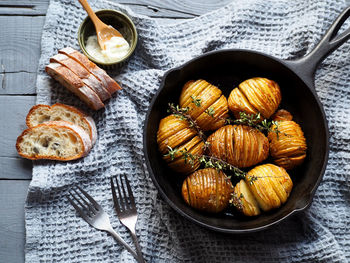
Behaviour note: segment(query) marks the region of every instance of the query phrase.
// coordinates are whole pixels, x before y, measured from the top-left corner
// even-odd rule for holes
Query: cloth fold
[[[139,214],[137,232],[146,262],[340,262],[347,262],[350,258],[350,164],[350,45],[349,41],[328,57],[317,69],[315,85],[317,93],[323,103],[329,123],[331,137],[330,144],[331,151],[326,173],[317,191],[310,208],[265,231],[242,235],[225,235],[207,230],[190,222],[171,209],[159,196],[145,166],[142,142],[142,127],[150,100],[157,90],[165,71],[207,51],[230,48],[240,48],[260,51],[284,59],[293,59],[303,56],[311,50],[345,6],[347,1],[333,0],[288,1],[256,0],[237,0],[220,9],[190,20],[164,25],[154,19],[136,14],[124,6],[103,0],[92,2],[93,9],[111,8],[120,10],[128,14],[136,25],[139,35],[139,43],[134,55],[124,68],[108,72],[124,88],[108,102],[104,110],[92,112],[74,96],[44,73],[45,66],[58,49],[68,46],[79,49],[76,37],[78,28],[86,13],[76,0],[51,0],[42,33],[42,51],[38,69],[37,86],[37,102],[48,104],[59,102],[77,106],[92,115],[97,124],[99,138],[89,156],[74,162],[34,161],[33,174],[25,207],[26,238],[25,259],[30,262],[135,262],[131,255],[110,236],[91,227],[77,215],[65,197],[68,187],[79,185],[92,195],[103,207],[110,216],[112,225],[128,243],[133,244],[129,233],[116,217],[109,185],[109,177],[119,174],[126,174],[132,186]]]

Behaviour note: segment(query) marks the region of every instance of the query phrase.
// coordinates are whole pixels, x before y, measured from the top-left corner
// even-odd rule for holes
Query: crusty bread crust
[[[50,58],[50,62],[53,63],[58,63],[68,68],[81,79],[84,83],[86,85],[96,92],[96,93],[100,98],[103,101],[108,99],[112,96],[111,95],[104,86],[103,83],[92,74],[84,67],[79,63],[66,55],[62,54],[58,54]]]
[[[60,54],[64,54],[73,59],[79,63],[84,67],[92,74],[97,78],[102,81],[102,82],[107,90],[108,90],[110,94],[112,94],[118,90],[122,89],[121,88],[117,82],[108,75],[105,71],[89,60],[86,56],[70,47],[67,47],[60,50],[59,51]]]
[[[45,108],[47,112],[53,111],[58,110],[63,108],[65,110],[79,116],[79,120],[77,120],[86,124],[82,126],[84,130],[88,133],[93,145],[97,139],[97,131],[95,123],[93,119],[89,116],[80,110],[72,106],[59,103],[57,103],[51,106],[42,104],[36,105],[32,107],[26,117],[26,123],[29,128],[33,127],[44,122],[53,121],[57,118],[53,119],[49,118],[47,120],[39,121],[37,120],[40,113],[39,111],[43,112]],[[59,121],[67,121],[80,126],[78,123],[74,123],[71,116],[70,117],[64,116],[66,115],[61,115]],[[88,127],[85,130],[83,126]]]
[[[47,108],[45,109],[50,110],[52,106],[50,107],[49,105],[41,104],[36,104],[38,105],[34,105],[29,111],[26,117],[26,123],[27,127],[31,128],[32,127],[37,126],[33,124],[32,125],[31,118],[35,112],[36,111],[40,108]]]
[[[93,146],[96,143],[98,135],[97,132],[97,130],[95,122],[91,116],[86,116],[85,119],[89,122],[91,129],[91,139]]]
[[[82,100],[91,108],[95,110],[101,109],[105,106],[97,94],[90,88],[85,85],[80,78],[76,75],[69,69],[57,63],[51,63],[45,67],[45,71],[52,77],[62,84],[65,87],[76,95]]]
[[[89,135],[80,127],[71,123],[62,121],[51,121],[53,122],[48,122],[40,124],[34,127],[26,129],[22,133],[17,139],[16,144],[16,148],[20,156],[31,160],[46,159],[64,161],[68,161],[78,159],[87,155],[92,148],[92,144]],[[59,133],[63,131],[68,131],[75,135],[75,139],[80,143],[76,143],[82,146],[81,151],[71,156],[65,157],[61,157],[57,155],[46,155],[34,153],[35,154],[30,154],[22,151],[21,145],[23,142],[26,135],[32,132],[39,131],[45,127],[50,127],[54,129]]]

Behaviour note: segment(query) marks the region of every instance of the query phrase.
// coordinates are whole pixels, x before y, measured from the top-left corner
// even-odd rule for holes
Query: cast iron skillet
[[[313,82],[314,73],[318,64],[329,54],[346,41],[350,36],[350,28],[336,36],[340,28],[350,15],[350,6],[337,18],[323,38],[311,53],[300,59],[293,61],[284,61],[265,54],[253,51],[235,49],[223,50],[207,53],[192,60],[177,68],[168,71],[164,76],[160,87],[151,102],[146,118],[144,128],[144,149],[146,161],[151,177],[159,192],[166,202],[174,209],[182,215],[196,223],[212,230],[229,233],[241,233],[262,230],[281,221],[296,212],[304,210],[310,205],[313,196],[323,176],[327,164],[329,148],[329,135],[327,122],[323,108],[316,94]],[[185,82],[202,78],[218,86],[227,97],[232,89],[244,80],[256,76],[264,77],[275,80],[280,86],[282,94],[281,108],[286,109],[292,113],[296,122],[300,124],[305,134],[308,146],[307,158],[302,166],[290,172],[294,185],[291,195],[285,205],[278,209],[253,218],[246,218],[230,212],[215,214],[208,214],[197,211],[186,205],[181,196],[181,188],[184,177],[170,170],[162,159],[157,146],[156,137],[159,121],[167,115],[167,103],[172,102],[178,103],[181,90]]]

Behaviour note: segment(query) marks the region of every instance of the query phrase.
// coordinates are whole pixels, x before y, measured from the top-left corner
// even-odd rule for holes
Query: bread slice
[[[102,82],[111,95],[112,94],[118,90],[122,89],[121,88],[116,81],[109,76],[105,71],[89,60],[86,56],[70,47],[67,47],[60,50],[59,51],[60,54],[64,54],[69,57],[73,59],[79,63],[84,67],[92,74],[97,78],[102,81]]]
[[[84,84],[82,80],[69,69],[57,63],[51,63],[45,67],[45,71],[52,77],[62,84],[65,87],[76,95],[82,100],[91,108],[95,110],[101,109],[105,106],[97,94],[90,88]]]
[[[74,160],[86,156],[91,149],[92,145],[89,135],[80,127],[69,122],[61,121],[52,121],[43,123],[31,128],[25,129],[17,139],[16,148],[20,156],[32,160],[43,159],[47,159],[65,161]]]
[[[63,54],[58,54],[50,58],[50,62],[53,63],[58,63],[68,68],[81,79],[84,83],[86,85],[96,92],[96,93],[100,98],[103,101],[108,99],[112,96],[111,95],[104,86],[102,82],[99,80],[85,68],[80,64],[74,60]]]
[[[75,107],[59,103],[57,103],[51,106],[40,104],[33,106],[30,110],[26,118],[26,123],[29,128],[31,128],[45,122],[52,121],[67,121],[79,126],[84,129],[86,133],[88,133],[93,145],[96,141],[97,137],[97,131],[95,123],[93,119]]]

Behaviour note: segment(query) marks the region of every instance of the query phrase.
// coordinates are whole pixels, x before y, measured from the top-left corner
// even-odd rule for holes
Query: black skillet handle
[[[331,53],[338,47],[345,42],[350,38],[350,27],[342,33],[337,35],[338,31],[350,15],[350,6],[341,13],[318,44],[311,52],[304,57],[297,60],[291,61],[286,61],[287,64],[306,81],[313,86],[313,80],[314,74],[319,63]]]

